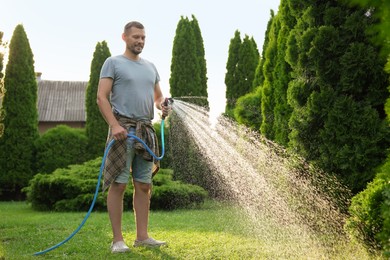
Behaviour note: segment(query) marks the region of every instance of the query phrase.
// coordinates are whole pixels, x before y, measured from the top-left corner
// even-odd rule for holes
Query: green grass
[[[68,242],[56,249],[40,256],[33,256],[34,253],[44,250],[60,242],[69,236],[79,226],[86,213],[62,213],[33,211],[28,204],[21,202],[0,202],[0,259],[81,259],[226,259],[373,259],[360,247],[349,243],[341,244],[336,248],[321,248],[303,244],[299,244],[299,240],[285,239],[277,234],[283,234],[283,227],[264,226],[267,233],[271,234],[269,239],[263,236],[254,237],[252,227],[244,219],[237,208],[212,201],[208,201],[202,208],[169,212],[159,211],[150,213],[150,235],[157,239],[166,240],[169,245],[159,248],[131,248],[131,253],[119,254],[111,254],[109,250],[111,239],[111,230],[107,214],[94,212],[80,231]],[[125,241],[130,245],[134,238],[135,231],[133,213],[125,211],[123,220]],[[271,238],[273,232],[278,239]]]

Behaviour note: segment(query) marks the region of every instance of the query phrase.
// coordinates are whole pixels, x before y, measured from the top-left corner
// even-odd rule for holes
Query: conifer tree
[[[23,25],[17,25],[14,31],[9,47],[9,56],[8,63],[6,67],[4,83],[6,91],[2,105],[5,111],[4,124],[4,133],[0,140],[0,198],[5,199],[13,199],[18,200],[23,198],[21,191],[23,187],[27,186],[28,182],[34,175],[34,141],[39,137],[38,130],[37,95],[37,84],[35,76],[33,54],[26,34]]]
[[[86,110],[87,114],[86,127],[86,134],[88,138],[88,151],[91,159],[102,155],[104,151],[108,128],[107,124],[101,114],[96,102],[96,98],[101,69],[105,60],[111,56],[109,49],[106,42],[102,41],[97,43],[93,56],[93,59],[91,63],[91,67],[90,76],[86,93]]]
[[[258,51],[257,46],[253,38],[249,38],[249,36],[245,35],[240,47],[238,54],[239,54],[239,62],[237,63],[237,67],[238,83],[233,87],[236,99],[246,94],[251,92],[253,89],[253,82],[255,75],[256,70],[259,60],[259,55]]]
[[[356,3],[362,6],[368,10],[375,8],[375,15],[374,13],[375,18],[379,20],[378,24],[374,25],[373,32],[374,30],[374,35],[373,40],[381,46],[382,50],[382,55],[388,57],[387,62],[385,69],[389,75],[390,73],[390,33],[389,35],[390,27],[390,3],[387,1],[365,0],[351,0],[351,2]],[[386,112],[389,121],[390,123],[390,94],[385,106]],[[388,87],[389,91],[390,91],[390,86]]]
[[[196,54],[198,58],[199,69],[200,75],[200,79],[199,94],[200,96],[205,98],[206,99],[201,99],[199,100],[199,104],[203,106],[208,107],[208,103],[207,80],[207,67],[205,57],[205,53],[203,39],[201,33],[201,32],[198,21],[194,15],[192,15],[192,19],[191,23],[195,38],[196,46]]]
[[[287,91],[289,82],[291,78],[290,74],[292,69],[290,65],[285,61],[288,34],[289,35],[296,22],[295,18],[290,14],[290,10],[288,6],[288,1],[282,0],[279,7],[278,18],[279,16],[279,29],[276,36],[276,47],[275,66],[272,72],[273,75],[271,84],[273,89],[273,125],[274,141],[284,146],[288,145],[290,129],[288,123],[292,113],[292,109],[287,100]]]
[[[273,10],[271,10],[270,13],[270,18],[267,24],[267,28],[265,33],[261,56],[260,55],[260,60],[256,69],[255,75],[252,88],[255,89],[258,87],[262,86],[264,82],[264,75],[263,70],[265,59],[265,51],[268,47],[269,40],[269,36],[272,24],[274,20],[275,15]]]
[[[207,86],[206,67],[205,63],[203,42],[198,23],[193,15],[194,20],[190,21],[187,17],[182,17],[178,23],[174,40],[172,52],[171,73],[170,80],[169,78],[171,96],[176,98],[192,96],[197,97],[207,97]],[[194,98],[188,101],[202,105],[208,104],[207,100]]]
[[[274,17],[274,13],[271,9],[271,16],[269,22],[268,20],[267,28],[264,39],[261,57],[259,57],[259,61],[256,69],[252,86],[253,91],[246,95],[239,98],[237,102],[236,106],[234,110],[234,116],[237,122],[245,125],[255,131],[260,131],[260,127],[262,122],[261,103],[264,79],[263,69],[265,60],[265,51],[267,48],[269,41],[269,33]]]
[[[265,58],[263,70],[264,76],[264,82],[262,88],[261,107],[262,121],[260,129],[261,133],[268,139],[274,140],[275,134],[274,123],[275,93],[274,95],[275,90],[273,86],[275,76],[274,71],[276,66],[278,50],[277,48],[278,36],[280,28],[280,16],[276,16],[273,20],[270,29],[268,37],[269,42],[265,51]]]
[[[302,1],[298,3],[290,0],[290,6],[298,22],[288,40],[288,61],[292,67],[293,79],[290,83],[288,91],[288,100],[293,109],[290,121],[290,145],[306,158],[314,162],[327,171],[337,173],[354,192],[360,191],[368,181],[372,180],[375,168],[383,161],[389,144],[388,135],[388,129],[384,123],[384,102],[388,95],[388,78],[383,69],[386,59],[380,55],[379,48],[372,44],[367,33],[375,21],[373,17],[375,10],[368,11],[361,8],[351,8],[337,1],[318,2],[314,1]]]
[[[242,96],[249,93],[253,90],[252,86],[259,60],[259,53],[255,41],[246,34],[242,41],[238,30],[237,30],[233,39],[231,40],[229,48],[229,55],[226,68],[227,68],[227,72],[225,76],[226,91],[227,105],[225,111],[226,115],[232,117],[234,116],[234,109],[236,106],[237,99]]]
[[[233,38],[231,39],[229,47],[227,64],[226,67],[225,81],[226,89],[226,106],[225,113],[229,116],[233,116],[233,110],[235,106],[237,95],[236,97],[235,90],[235,86],[237,86],[239,81],[237,68],[239,60],[239,52],[242,41],[241,40],[240,31],[236,30]]]

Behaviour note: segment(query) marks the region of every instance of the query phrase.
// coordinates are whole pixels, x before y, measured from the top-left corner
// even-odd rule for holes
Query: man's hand
[[[127,130],[120,125],[118,124],[117,124],[111,127],[111,133],[115,141],[116,140],[125,140],[127,137]]]
[[[167,117],[171,111],[172,109],[170,104],[168,102],[168,105],[164,104],[166,103],[164,102],[162,103],[161,104],[162,117],[164,120],[166,116]]]

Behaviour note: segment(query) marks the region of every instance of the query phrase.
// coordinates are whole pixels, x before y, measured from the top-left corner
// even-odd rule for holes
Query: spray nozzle
[[[173,103],[174,102],[173,98],[165,98],[163,105],[166,106],[167,106]]]
[[[170,105],[174,102],[173,98],[165,98],[164,103],[163,101],[163,106],[165,106],[166,107]],[[162,119],[165,119],[165,116],[162,116]]]

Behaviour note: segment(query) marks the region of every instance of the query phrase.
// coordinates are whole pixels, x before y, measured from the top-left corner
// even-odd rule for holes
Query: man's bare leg
[[[123,200],[124,192],[126,188],[126,184],[124,184],[114,183],[116,182],[112,183],[109,189],[107,199],[107,207],[112,227],[113,235],[113,242],[122,241],[123,241],[122,228],[122,222],[123,204]]]
[[[133,203],[135,217],[136,227],[136,240],[144,240],[149,238],[148,233],[148,221],[150,202],[150,192],[151,184],[142,183],[135,181],[133,181],[134,186],[134,190]]]

